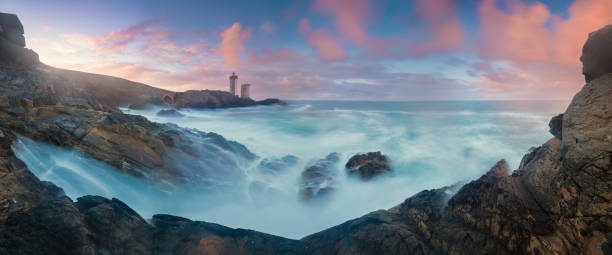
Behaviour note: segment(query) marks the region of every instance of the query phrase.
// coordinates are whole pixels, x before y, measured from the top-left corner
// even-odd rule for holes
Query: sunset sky
[[[612,0],[467,0],[461,1],[439,0],[381,0],[249,1],[41,1],[3,0],[0,4],[0,12],[16,13],[24,24],[27,47],[34,49],[44,63],[57,67],[116,76],[176,91],[192,89],[228,89],[228,76],[234,71],[239,75],[239,83],[251,83],[254,98],[277,97],[287,99],[372,100],[565,99],[569,99],[584,83],[579,59],[582,45],[590,32],[612,23]]]

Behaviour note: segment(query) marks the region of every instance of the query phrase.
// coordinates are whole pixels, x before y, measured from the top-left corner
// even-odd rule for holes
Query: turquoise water
[[[42,145],[25,139],[15,150],[40,178],[59,183],[72,198],[91,193],[116,197],[124,201],[146,218],[155,213],[169,213],[199,220],[214,222],[232,227],[248,228],[292,238],[299,238],[375,210],[391,208],[420,190],[429,189],[477,178],[503,157],[516,169],[522,156],[530,147],[540,145],[550,138],[547,125],[551,117],[565,110],[568,101],[463,101],[441,102],[363,102],[293,101],[287,106],[266,106],[213,110],[181,110],[183,117],[162,117],[155,115],[160,109],[142,110],[123,109],[126,113],[142,115],[153,121],[175,123],[180,126],[218,133],[229,139],[243,144],[260,158],[245,168],[246,182],[237,182],[231,195],[226,192],[207,193],[178,191],[160,192],[150,185],[126,176],[119,175],[106,166],[95,162],[97,175],[89,174],[85,181],[80,173],[87,175],[89,163],[77,153]],[[307,162],[324,157],[333,151],[341,154],[337,191],[323,204],[302,203],[297,197],[299,177]],[[366,182],[347,176],[341,167],[353,154],[379,150],[391,157],[393,173]],[[255,168],[260,159],[293,155],[299,159],[295,166],[275,174],[263,174]],[[97,185],[64,185],[60,184],[94,180]],[[38,166],[61,165],[57,171]],[[67,161],[73,164],[57,164]]]

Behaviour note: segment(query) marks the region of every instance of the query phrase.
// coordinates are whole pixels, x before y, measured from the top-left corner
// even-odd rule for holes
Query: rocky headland
[[[612,25],[590,34],[581,58],[587,83],[574,98],[562,116],[550,122],[552,138],[525,155],[518,169],[511,170],[503,159],[481,177],[464,185],[455,185],[420,192],[391,209],[376,211],[298,240],[292,240],[250,230],[238,229],[166,215],[156,215],[147,221],[120,200],[87,195],[73,201],[52,183],[41,181],[14,154],[12,146],[21,136],[83,151],[87,155],[136,176],[179,183],[194,179],[192,175],[225,176],[232,179],[242,177],[233,168],[256,157],[243,146],[215,134],[181,128],[173,125],[153,123],[141,117],[121,113],[117,107],[136,103],[127,95],[156,95],[142,98],[142,102],[153,99],[178,107],[189,105],[162,90],[116,78],[57,69],[38,63],[36,54],[22,46],[19,35],[23,35],[23,28],[2,16],[0,25],[13,28],[10,35],[0,34],[0,190],[0,254],[612,254],[612,61]],[[332,155],[312,164],[313,171],[305,170],[304,177],[318,177],[320,166],[338,163]],[[227,167],[219,168],[205,159],[227,154]],[[197,105],[208,105],[184,94]]]

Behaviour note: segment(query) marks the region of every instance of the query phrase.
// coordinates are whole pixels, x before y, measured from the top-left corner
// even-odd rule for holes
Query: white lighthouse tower
[[[236,95],[236,81],[238,77],[233,71],[232,74],[229,78],[230,80],[230,86],[229,91],[232,95]]]
[[[241,98],[249,98],[250,96],[250,88],[251,84],[242,84],[241,87]]]

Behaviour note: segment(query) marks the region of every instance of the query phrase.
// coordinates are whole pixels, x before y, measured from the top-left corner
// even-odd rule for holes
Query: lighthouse
[[[251,84],[242,84],[241,87],[241,98],[250,98],[250,88]]]
[[[232,95],[236,95],[236,81],[238,77],[235,73],[236,72],[232,72],[232,74],[229,78],[230,80],[230,84],[229,91]]]

